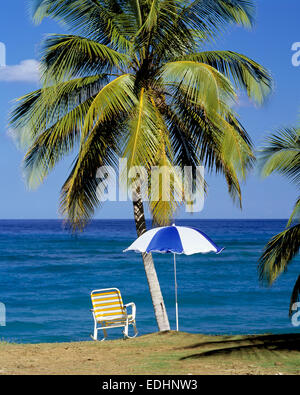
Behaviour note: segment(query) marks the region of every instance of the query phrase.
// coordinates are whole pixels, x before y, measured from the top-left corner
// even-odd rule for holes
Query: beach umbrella
[[[203,253],[214,252],[218,254],[224,249],[219,247],[207,236],[207,235],[198,229],[193,227],[177,226],[173,224],[172,226],[159,227],[149,230],[136,239],[124,252],[131,251],[142,253],[150,253],[154,252],[163,253],[173,253],[174,259],[175,300],[176,312],[176,329],[178,332],[178,310],[177,289],[176,266],[176,254],[182,254],[191,255],[197,253]]]

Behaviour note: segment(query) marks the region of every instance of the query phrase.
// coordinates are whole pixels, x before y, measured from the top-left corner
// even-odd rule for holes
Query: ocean
[[[95,289],[115,287],[120,289],[124,303],[135,302],[137,309],[137,326],[140,335],[157,331],[157,327],[141,256],[133,252],[121,252],[136,239],[135,224],[130,220],[94,220],[83,233],[75,236],[65,229],[60,220],[0,220],[0,301],[6,307],[6,326],[0,326],[0,340],[23,343],[79,341],[89,340],[93,329],[91,309],[90,292]],[[288,315],[289,299],[299,271],[299,256],[290,266],[287,272],[282,275],[270,289],[262,286],[258,283],[257,262],[264,246],[269,238],[284,228],[286,220],[181,220],[175,224],[198,227],[225,249],[221,254],[200,254],[189,256],[177,256],[178,301],[179,305],[179,329],[186,332],[210,334],[246,334],[299,332],[300,328],[292,325]],[[173,257],[169,254],[154,254],[154,259],[172,330],[175,329],[175,314]],[[122,338],[121,328],[108,331],[109,339]]]

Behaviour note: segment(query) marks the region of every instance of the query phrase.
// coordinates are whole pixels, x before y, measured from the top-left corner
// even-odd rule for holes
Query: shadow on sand
[[[204,350],[181,358],[181,360],[206,357],[220,355],[218,356],[244,352],[255,353],[258,351],[275,351],[298,352],[300,351],[300,334],[283,334],[281,335],[255,335],[239,337],[229,337],[227,336],[215,341],[206,341],[181,348],[182,349],[193,349],[210,348],[209,350]]]

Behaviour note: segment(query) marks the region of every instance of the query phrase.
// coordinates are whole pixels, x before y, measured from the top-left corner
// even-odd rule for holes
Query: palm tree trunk
[[[142,253],[142,256],[147,279],[154,309],[156,319],[158,325],[159,331],[165,331],[170,330],[170,327],[167,312],[165,306],[153,260],[151,254]],[[144,213],[144,209],[142,200],[138,187],[133,195],[134,195],[133,202],[135,225],[136,224],[137,235],[140,236],[146,231],[146,223]]]

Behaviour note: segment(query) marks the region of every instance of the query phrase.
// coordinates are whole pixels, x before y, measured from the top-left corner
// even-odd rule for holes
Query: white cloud
[[[22,60],[19,64],[15,65],[9,65],[4,67],[0,67],[0,81],[9,82],[39,82],[40,77],[39,70],[39,62],[33,59],[26,60]]]

